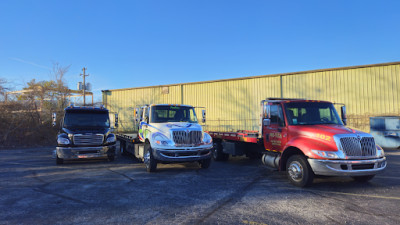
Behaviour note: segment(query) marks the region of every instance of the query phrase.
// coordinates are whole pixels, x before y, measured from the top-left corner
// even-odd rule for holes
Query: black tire
[[[355,181],[360,182],[362,183],[367,182],[374,178],[375,175],[366,175],[364,176],[354,176],[352,177]]]
[[[57,156],[56,157],[56,164],[59,165],[64,163],[64,159],[60,158]]]
[[[112,162],[113,161],[115,160],[115,155],[109,155],[108,157],[108,161]]]
[[[145,152],[144,157],[144,163],[146,167],[147,172],[155,172],[157,168],[157,161],[153,156],[151,147],[149,143],[146,143],[144,148]]]
[[[128,155],[128,152],[126,150],[126,145],[125,141],[120,141],[120,149],[121,155],[126,156]]]
[[[223,150],[222,143],[220,142],[214,142],[213,145],[212,154],[212,158],[216,161],[227,161],[229,158],[229,154],[224,153]]]
[[[199,161],[200,167],[204,169],[210,168],[209,167],[211,163],[211,158],[207,158],[209,159],[206,159]]]
[[[286,164],[286,171],[289,181],[294,185],[300,187],[304,187],[308,186],[312,184],[315,175],[307,161],[305,157],[301,155],[294,155],[290,157],[289,158]]]

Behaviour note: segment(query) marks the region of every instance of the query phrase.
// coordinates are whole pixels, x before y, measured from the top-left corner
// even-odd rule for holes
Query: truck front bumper
[[[114,145],[105,146],[91,147],[57,147],[56,150],[56,154],[59,158],[67,160],[70,159],[80,159],[105,158],[109,156],[115,156],[116,147],[115,143]]]
[[[207,146],[206,148],[204,147],[196,147],[188,149],[159,149],[157,148],[153,149],[153,157],[159,161],[168,162],[183,162],[198,161],[211,158],[211,152],[212,146]]]
[[[358,176],[373,175],[378,173],[382,171],[386,168],[387,163],[385,157],[377,159],[357,160],[329,160],[311,159],[307,159],[313,171],[316,175],[335,176]]]

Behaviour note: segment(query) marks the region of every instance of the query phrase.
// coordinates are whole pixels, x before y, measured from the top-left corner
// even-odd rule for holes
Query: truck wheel
[[[145,147],[145,152],[146,152],[144,156],[144,163],[146,167],[147,172],[155,172],[157,167],[157,163],[156,159],[154,159],[152,152],[152,150],[150,144],[146,144]]]
[[[292,184],[299,187],[303,187],[311,185],[313,183],[314,175],[313,171],[312,170],[305,157],[301,155],[292,155],[288,160],[286,166],[286,170],[288,178]]]
[[[126,145],[125,141],[120,141],[120,149],[121,155],[125,156],[128,155],[126,149]]]
[[[115,156],[113,155],[109,155],[108,158],[109,161],[111,162],[115,160]]]
[[[354,176],[352,177],[355,181],[360,182],[367,182],[373,178],[374,178],[375,175],[367,175],[365,176]]]
[[[207,158],[209,159],[206,159],[199,161],[200,167],[204,169],[210,168],[209,167],[211,163],[211,158]]]
[[[56,157],[56,164],[59,165],[64,163],[64,160],[63,159],[58,157],[57,155]]]
[[[212,154],[212,158],[216,161],[227,161],[229,158],[229,154],[227,154],[223,152],[223,148],[221,142],[214,142],[213,145]]]

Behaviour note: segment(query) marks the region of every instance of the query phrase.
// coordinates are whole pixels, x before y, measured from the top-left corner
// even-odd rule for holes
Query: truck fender
[[[297,154],[302,155],[303,155],[308,158],[314,158],[313,154],[310,149],[321,149],[321,147],[322,143],[318,140],[307,137],[296,137],[287,142],[286,144],[283,149],[284,149],[281,155],[281,157],[279,169],[282,171],[286,170],[286,162],[290,156]]]
[[[285,154],[285,151],[289,150],[294,147],[302,151],[304,155],[308,156],[306,157],[311,157],[311,147],[313,144],[313,142],[317,141],[317,140],[306,137],[297,137],[293,138],[288,142],[286,144],[283,149],[284,149],[283,154]]]
[[[290,147],[294,147],[300,149],[306,157],[313,158],[318,157],[310,150],[316,150],[333,151],[337,151],[337,148],[335,143],[325,141],[325,140],[315,138],[307,137],[303,137],[305,136],[301,137],[296,137],[287,142],[284,148],[282,148],[286,150]]]

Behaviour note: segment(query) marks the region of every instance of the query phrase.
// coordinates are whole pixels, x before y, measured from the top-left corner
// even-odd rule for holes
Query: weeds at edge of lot
[[[30,147],[52,146],[56,144],[55,142],[57,133],[57,129],[51,125],[51,111],[45,111],[33,110],[24,104],[16,102],[12,102],[12,103],[0,105],[0,149],[8,149]]]

